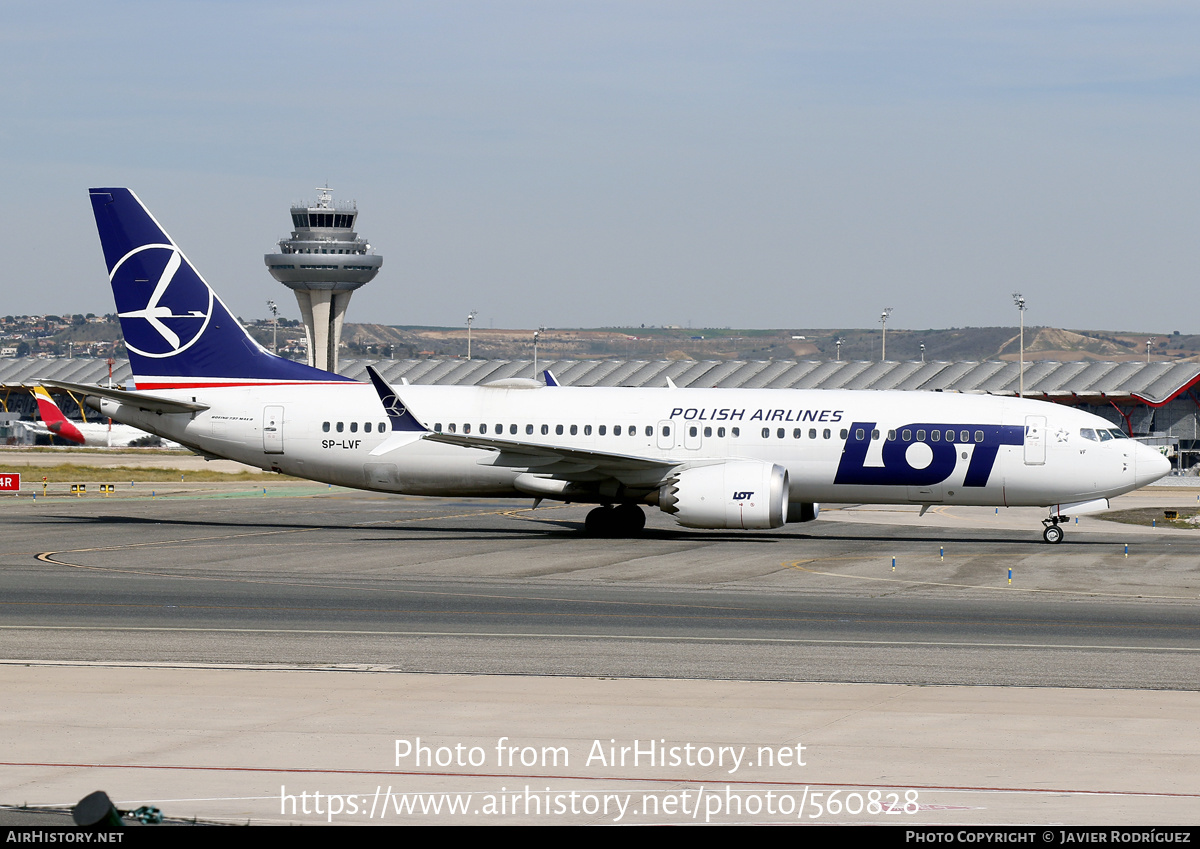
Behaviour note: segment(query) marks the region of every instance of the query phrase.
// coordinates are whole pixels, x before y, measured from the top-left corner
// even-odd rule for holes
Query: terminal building
[[[679,387],[735,388],[897,390],[982,393],[1013,396],[1018,395],[1019,365],[1011,362],[887,362],[839,361],[551,360],[539,359],[538,369],[549,368],[563,386],[665,386],[668,377]],[[1025,363],[1024,397],[1078,407],[1109,420],[1130,435],[1164,447],[1178,469],[1189,469],[1200,463],[1200,364],[1188,362],[1034,362]],[[472,360],[443,358],[399,360],[350,359],[340,363],[340,374],[367,381],[366,366],[373,365],[389,382],[428,385],[476,385],[508,378],[534,376],[532,360]],[[4,411],[35,410],[26,385],[45,378],[96,384],[107,381],[108,369],[103,359],[48,360],[21,358],[0,360],[0,399]],[[122,385],[132,377],[127,361],[118,360],[112,375]],[[77,405],[65,397],[61,406],[67,415],[78,419]]]
[[[365,239],[360,239],[354,229],[358,213],[355,202],[334,202],[330,188],[318,188],[318,199],[315,205],[294,205],[291,209],[293,230],[290,238],[280,240],[278,253],[265,254],[264,260],[272,277],[293,290],[300,308],[305,328],[308,348],[308,365],[328,371],[337,371],[339,346],[344,319],[352,293],[374,278],[382,265],[383,257],[375,253]]]

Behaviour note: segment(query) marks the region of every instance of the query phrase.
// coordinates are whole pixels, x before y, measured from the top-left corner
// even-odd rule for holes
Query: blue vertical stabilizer
[[[133,192],[124,188],[97,188],[89,191],[121,326],[137,386],[141,389],[290,382],[343,382],[349,379],[271,354],[250,337]]]

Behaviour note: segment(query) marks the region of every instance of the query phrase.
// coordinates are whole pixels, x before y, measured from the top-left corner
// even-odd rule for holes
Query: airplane
[[[75,422],[67,419],[49,393],[41,386],[34,386],[32,390],[37,403],[42,425],[30,422],[23,422],[24,426],[36,434],[55,437],[77,445],[91,447],[126,447],[154,439],[154,435],[137,428],[122,424],[114,424],[110,418],[106,424],[91,422]]]
[[[109,417],[164,436],[206,456],[226,458],[299,477],[372,491],[436,496],[525,497],[598,505],[586,515],[585,531],[600,536],[637,534],[644,526],[646,506],[656,506],[684,527],[704,529],[770,529],[817,519],[821,503],[918,504],[922,515],[933,505],[1037,506],[1048,508],[1042,538],[1058,544],[1067,516],[1109,509],[1109,499],[1153,482],[1170,471],[1169,461],[1099,417],[1064,406],[1014,397],[911,391],[716,389],[665,388],[584,388],[557,385],[557,380],[511,379],[470,387],[390,385],[372,368],[368,384],[272,355],[251,338],[137,197],[126,188],[96,188],[89,192],[134,377],[134,390],[48,382],[87,393],[86,403]]]

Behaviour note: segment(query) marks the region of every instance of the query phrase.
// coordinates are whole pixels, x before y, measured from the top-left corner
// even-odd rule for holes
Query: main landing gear
[[[643,530],[646,520],[644,511],[635,504],[621,504],[613,506],[608,505],[595,508],[587,514],[585,521],[585,531],[589,536],[604,537],[612,537],[635,536]]]
[[[1064,532],[1060,526],[1060,522],[1068,521],[1068,517],[1057,515],[1053,515],[1043,520],[1044,529],[1043,534],[1043,538],[1046,543],[1053,544],[1057,544],[1061,542],[1064,536]]]

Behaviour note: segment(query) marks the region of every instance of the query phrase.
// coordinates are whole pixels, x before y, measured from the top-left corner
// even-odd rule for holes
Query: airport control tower
[[[376,277],[384,258],[371,250],[371,246],[354,232],[357,210],[355,202],[333,202],[331,189],[318,187],[318,200],[314,206],[292,206],[291,213],[294,229],[290,238],[279,241],[280,252],[265,255],[264,260],[274,278],[294,290],[305,326],[308,345],[308,365],[335,372],[338,366],[338,350],[344,317],[352,292]]]

